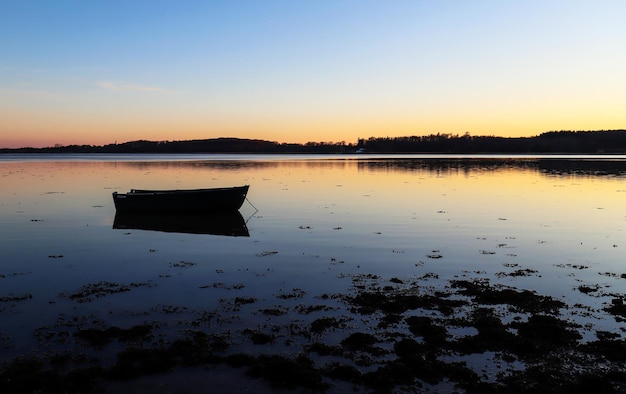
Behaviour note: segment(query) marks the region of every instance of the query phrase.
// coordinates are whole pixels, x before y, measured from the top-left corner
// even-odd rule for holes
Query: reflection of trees
[[[366,161],[359,162],[359,169],[371,171],[422,171],[443,174],[469,173],[476,172],[490,172],[499,171],[505,169],[523,169],[536,167],[531,160],[523,159],[511,159],[507,158],[499,159],[465,158],[455,159],[445,158],[447,159],[430,158],[426,159],[397,159]]]
[[[140,161],[114,162],[129,168],[143,169],[157,168],[162,169],[196,169],[200,170],[205,169],[213,169],[223,171],[248,169],[253,170],[278,167],[280,163],[275,161],[262,161],[230,160],[184,161]]]
[[[597,177],[626,177],[626,161],[614,159],[598,160],[570,160],[555,159],[551,160],[540,160],[538,168],[540,172],[547,175],[564,176]]]
[[[468,175],[507,170],[529,170],[538,172],[546,175],[565,176],[594,177],[626,177],[626,161],[620,160],[555,159],[533,158],[470,158],[448,159],[430,158],[426,159],[400,159],[366,160],[358,161],[358,169],[375,172],[380,171],[407,172],[421,171],[439,174],[454,174],[463,173]]]
[[[139,169],[159,168],[164,169],[191,169],[198,170],[235,171],[248,170],[252,171],[278,168],[291,169],[344,169],[355,165],[358,171],[385,172],[416,172],[421,171],[445,175],[462,173],[467,175],[508,170],[528,170],[538,172],[546,175],[563,176],[598,177],[626,177],[626,160],[612,159],[592,159],[530,158],[517,158],[513,157],[487,158],[474,157],[470,158],[375,158],[342,159],[340,158],[307,160],[305,156],[303,159],[285,160],[271,157],[265,160],[205,160],[183,161],[145,161],[111,162],[111,165],[129,167]]]
[[[172,161],[139,161],[113,162],[114,164],[139,169],[148,169],[153,168],[170,169],[181,168],[204,170],[202,169],[223,171],[234,170],[258,170],[276,168],[301,168],[322,169],[326,168],[331,169],[339,169],[347,167],[351,161],[339,159],[325,159],[313,160],[309,159],[305,156],[301,159],[290,160],[288,159],[281,159],[276,155],[276,159],[270,158],[266,160],[239,160],[235,159],[223,160],[200,160],[186,161],[182,160]]]

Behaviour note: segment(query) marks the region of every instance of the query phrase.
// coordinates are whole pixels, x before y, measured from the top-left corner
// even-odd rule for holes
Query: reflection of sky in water
[[[131,311],[159,304],[183,304],[191,308],[210,308],[217,300],[198,296],[198,287],[216,282],[245,284],[246,294],[260,294],[301,287],[318,294],[346,288],[345,274],[374,273],[389,278],[439,273],[442,281],[455,277],[484,277],[520,288],[535,289],[544,294],[576,300],[597,307],[610,300],[609,292],[624,292],[626,280],[621,279],[626,219],[624,175],[624,161],[511,159],[373,159],[349,157],[271,157],[194,156],[192,161],[180,161],[171,161],[0,161],[0,222],[2,260],[0,267],[1,296],[32,294],[34,299],[13,306],[3,305],[3,317],[0,332],[15,337],[15,343],[31,341],[32,329],[51,323],[71,306],[74,313],[101,313],[105,311]],[[240,212],[247,221],[250,237],[236,238],[229,237],[112,229],[114,209],[110,193],[135,188],[193,188],[226,186],[250,184],[249,203],[245,203]],[[137,282],[152,284],[133,291],[120,305],[116,297],[78,306],[59,296],[87,284],[104,280],[123,283]],[[579,285],[600,285],[607,296],[594,298],[576,291]],[[171,262],[194,261],[193,276],[171,269]],[[517,269],[537,270],[533,275],[517,277],[497,275]],[[611,320],[596,324],[613,325]],[[116,316],[124,321],[124,312]]]

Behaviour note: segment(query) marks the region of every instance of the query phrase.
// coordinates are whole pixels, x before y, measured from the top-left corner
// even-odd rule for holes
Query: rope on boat
[[[246,196],[245,200],[252,206],[255,210],[246,221],[246,223],[259,211],[258,208],[255,207]]]
[[[245,198],[248,203],[255,209],[255,213],[259,211],[258,210],[250,201],[247,197]]]

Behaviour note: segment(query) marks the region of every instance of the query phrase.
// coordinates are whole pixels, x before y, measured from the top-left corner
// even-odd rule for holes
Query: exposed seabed
[[[158,305],[139,313],[145,323],[130,326],[114,325],[104,319],[78,315],[62,315],[54,325],[37,329],[35,336],[41,345],[39,353],[20,356],[5,364],[0,375],[0,386],[4,392],[183,392],[221,392],[291,390],[301,392],[339,392],[347,390],[359,392],[538,392],[567,393],[591,390],[597,393],[626,391],[626,344],[620,332],[594,331],[591,339],[589,329],[566,318],[573,314],[605,314],[623,323],[626,318],[623,294],[613,294],[613,301],[601,310],[594,310],[531,291],[492,283],[487,278],[467,275],[446,279],[432,273],[410,278],[385,278],[369,274],[345,275],[336,279],[350,283],[345,293],[313,294],[298,288],[248,296],[244,284],[216,282],[202,287],[208,292],[217,291],[231,295],[220,299],[217,310],[195,310],[179,305]],[[150,290],[150,282],[125,284],[99,282],[83,286],[75,292],[61,295],[77,303],[87,303],[108,297],[130,297],[139,289]],[[29,301],[28,296],[2,300],[2,308]],[[172,263],[171,270],[193,270],[194,262]],[[536,271],[512,269],[502,275],[538,275]],[[581,287],[578,291],[587,294],[598,290]]]

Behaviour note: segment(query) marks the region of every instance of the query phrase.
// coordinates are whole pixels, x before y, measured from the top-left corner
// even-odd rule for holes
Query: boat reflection
[[[206,234],[239,237],[249,237],[249,233],[245,221],[239,211],[227,213],[188,213],[166,212],[161,213],[157,212],[116,212],[113,227],[115,229],[133,229],[178,233],[201,234]]]

